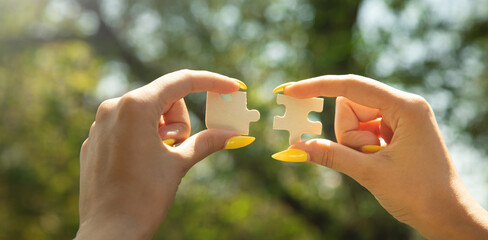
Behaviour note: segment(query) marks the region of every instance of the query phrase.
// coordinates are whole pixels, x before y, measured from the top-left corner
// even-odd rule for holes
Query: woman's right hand
[[[401,91],[369,78],[353,75],[332,76],[328,75],[288,84],[278,90],[289,96],[300,98],[307,98],[320,96],[337,97],[335,128],[338,143],[322,139],[308,140],[291,146],[290,149],[299,149],[305,152],[301,155],[295,150],[286,150],[274,156],[280,160],[300,161],[300,156],[308,161],[328,167],[347,174],[369,190],[389,213],[399,220],[412,226],[425,236],[434,239],[488,239],[488,214],[469,193],[463,183],[452,161],[442,137],[432,110],[424,98],[413,94]],[[387,144],[386,148],[374,153],[364,153],[359,151],[366,145],[379,145],[382,137]]]

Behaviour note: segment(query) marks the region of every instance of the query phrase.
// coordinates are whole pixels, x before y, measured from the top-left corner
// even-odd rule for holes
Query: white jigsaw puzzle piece
[[[322,131],[322,123],[308,120],[308,115],[310,111],[318,112],[322,112],[323,108],[323,99],[319,98],[297,99],[280,93],[277,97],[277,103],[287,106],[286,108],[284,116],[274,116],[273,129],[280,130],[285,130],[289,131],[289,145],[302,141],[300,140],[303,133],[320,135]]]
[[[240,134],[247,135],[249,134],[249,123],[258,121],[260,118],[260,113],[256,110],[248,110],[247,103],[246,92],[237,91],[232,93],[230,100],[224,100],[219,93],[207,92],[206,113],[205,120],[207,128],[216,128],[232,130],[239,132]]]

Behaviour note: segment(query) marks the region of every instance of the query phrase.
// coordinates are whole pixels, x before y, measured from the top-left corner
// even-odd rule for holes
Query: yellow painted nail
[[[282,84],[277,87],[273,90],[273,93],[276,93],[283,92],[284,88],[293,84],[294,83],[296,82],[288,82],[283,84]]]
[[[289,149],[273,154],[272,157],[277,160],[289,162],[302,162],[307,161],[308,157],[308,156],[306,152],[298,149]]]
[[[166,139],[162,141],[163,143],[169,146],[170,146],[174,145],[175,141],[174,139]]]
[[[365,153],[374,153],[379,151],[385,148],[386,147],[384,147],[377,145],[366,145],[361,147],[361,151]]]
[[[255,137],[249,136],[236,136],[227,140],[226,144],[224,149],[235,149],[243,147],[248,145],[252,143],[255,139]]]
[[[239,84],[241,89],[246,90],[247,88],[246,84],[243,82],[237,79],[232,79]]]

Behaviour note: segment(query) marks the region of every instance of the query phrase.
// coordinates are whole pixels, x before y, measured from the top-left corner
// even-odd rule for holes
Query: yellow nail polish
[[[163,143],[169,146],[170,146],[174,145],[175,141],[174,139],[166,139],[162,141]]]
[[[298,149],[289,149],[273,154],[272,157],[277,160],[289,162],[302,162],[307,161],[308,157],[308,156],[306,152]]]
[[[276,93],[283,92],[284,88],[293,84],[294,83],[296,82],[288,82],[283,84],[282,84],[277,87],[273,90],[273,93]]]
[[[246,90],[247,88],[246,84],[243,82],[237,79],[232,79],[239,84],[241,89]]]
[[[366,145],[361,147],[361,151],[365,153],[374,153],[379,151],[385,148],[386,147],[384,147],[377,145]]]
[[[243,147],[248,145],[252,143],[255,139],[255,137],[247,136],[236,136],[227,140],[226,144],[224,149],[234,149]]]

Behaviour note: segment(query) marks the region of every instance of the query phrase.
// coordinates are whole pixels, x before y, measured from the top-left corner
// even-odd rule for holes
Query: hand
[[[100,105],[96,117],[96,121],[91,127],[89,136],[82,146],[80,156],[80,200],[79,204],[80,226],[76,239],[146,239],[152,236],[167,212],[173,200],[181,179],[194,164],[213,152],[226,148],[235,147],[235,141],[227,141],[231,138],[242,139],[237,132],[215,129],[204,130],[190,137],[190,125],[188,112],[183,97],[192,92],[210,91],[226,94],[236,91],[241,87],[245,88],[244,84],[237,80],[213,73],[202,71],[181,70],[161,77],[145,86],[130,92],[119,98],[107,100]],[[180,146],[172,147],[162,143],[162,139],[166,142],[181,142]]]
[[[289,150],[274,155],[282,160],[307,160],[342,172],[353,178],[370,191],[384,208],[397,219],[412,226],[425,236],[434,239],[488,239],[488,213],[473,198],[466,189],[451,159],[435,119],[433,112],[428,104],[422,97],[398,90],[371,79],[353,75],[324,76],[287,84],[276,89],[287,95],[299,98],[307,98],[319,96],[337,97],[335,127],[336,136],[339,144],[323,139],[315,139],[292,145]],[[380,136],[387,144],[386,148],[372,154],[356,151],[367,145],[380,145]]]

